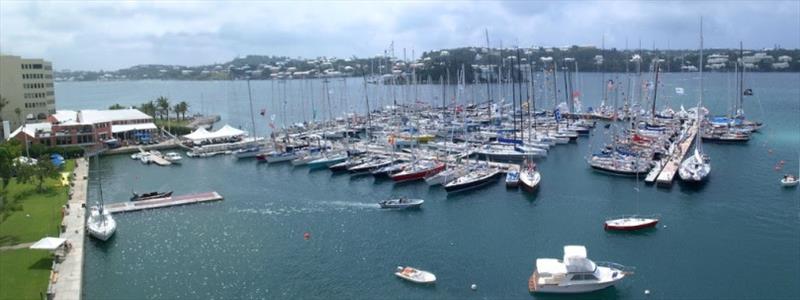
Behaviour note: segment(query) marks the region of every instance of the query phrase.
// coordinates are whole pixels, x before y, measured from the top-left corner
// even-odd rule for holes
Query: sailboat
[[[659,221],[659,217],[654,215],[652,216],[642,216],[637,214],[635,215],[630,215],[608,218],[604,223],[604,230],[621,231],[633,231],[642,229],[653,228],[656,226]],[[637,173],[635,184],[636,197],[637,211],[638,211],[639,201],[639,178]]]
[[[109,211],[105,210],[102,191],[102,175],[99,178],[99,204],[90,208],[90,214],[87,221],[87,228],[90,235],[102,241],[106,241],[115,233],[116,227],[116,223]],[[98,169],[99,167],[99,153],[97,155]]]
[[[531,161],[526,161],[520,171],[519,178],[519,185],[525,190],[531,192],[535,191],[538,187],[541,180],[541,175],[538,171],[535,164]]]
[[[702,152],[702,137],[696,135],[695,140],[695,147],[694,154],[689,157],[681,163],[679,170],[679,175],[682,180],[696,183],[706,181],[711,169],[709,157]],[[703,121],[704,117],[700,114],[703,98],[703,48],[702,25],[702,17],[701,19],[700,58],[699,57],[700,74],[700,101],[697,107],[695,121],[698,128],[698,135],[702,134],[703,130]]]

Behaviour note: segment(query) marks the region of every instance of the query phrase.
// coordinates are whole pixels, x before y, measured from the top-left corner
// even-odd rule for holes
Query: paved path
[[[75,179],[72,196],[68,202],[69,207],[66,214],[61,224],[66,225],[66,231],[61,233],[60,237],[66,238],[73,248],[67,254],[63,262],[56,264],[54,271],[57,272],[57,280],[51,283],[48,293],[54,293],[54,299],[59,299],[77,300],[81,299],[83,262],[84,257],[85,215],[86,210],[82,207],[86,202],[88,167],[88,162],[84,158],[76,160]]]
[[[31,242],[27,243],[24,243],[12,245],[4,246],[0,246],[0,251],[11,250],[26,249],[35,243],[36,242]]]

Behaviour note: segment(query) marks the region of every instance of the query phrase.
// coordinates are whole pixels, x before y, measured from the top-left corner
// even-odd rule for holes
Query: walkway
[[[74,185],[72,189],[72,195],[68,201],[67,214],[63,217],[62,226],[66,227],[65,231],[61,233],[60,238],[66,238],[73,248],[66,255],[63,261],[54,265],[54,272],[58,275],[50,277],[55,279],[48,289],[48,293],[55,299],[59,299],[77,300],[81,299],[82,287],[82,277],[84,253],[85,219],[85,210],[84,206],[86,202],[88,171],[88,163],[86,159],[76,159],[75,178]]]

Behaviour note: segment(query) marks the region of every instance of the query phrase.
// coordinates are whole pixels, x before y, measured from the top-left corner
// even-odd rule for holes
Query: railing
[[[620,264],[611,262],[607,262],[603,261],[601,262],[595,262],[596,265],[599,266],[620,270],[623,274],[627,275],[632,274],[634,273],[636,268],[632,266],[627,266]]]
[[[641,215],[637,214],[631,214],[629,215],[619,215],[607,218],[606,221],[619,219],[626,218],[641,218],[656,219],[660,219],[662,215],[658,214]]]

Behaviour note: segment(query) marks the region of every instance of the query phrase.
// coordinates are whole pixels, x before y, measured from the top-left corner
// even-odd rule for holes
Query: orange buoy
[[[309,240],[311,236],[309,232],[305,232],[304,235],[303,234],[305,240]]]

